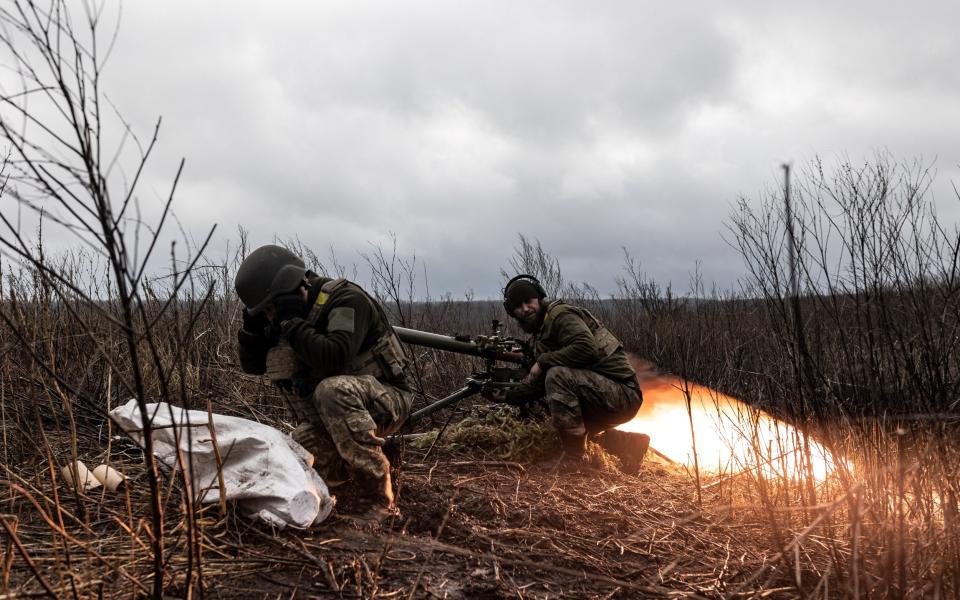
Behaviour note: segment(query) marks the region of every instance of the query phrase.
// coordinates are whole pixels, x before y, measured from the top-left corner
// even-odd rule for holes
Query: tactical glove
[[[289,319],[302,317],[306,307],[306,302],[298,290],[297,292],[278,296],[274,302],[275,310],[275,322],[281,325]]]
[[[261,312],[256,314],[251,314],[245,307],[242,312],[242,318],[243,328],[247,333],[259,336],[264,335],[264,331],[269,323],[266,315]]]

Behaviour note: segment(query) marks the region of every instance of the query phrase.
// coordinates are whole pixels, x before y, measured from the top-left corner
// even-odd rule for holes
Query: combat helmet
[[[287,249],[276,245],[265,245],[256,249],[245,258],[238,269],[235,279],[235,289],[240,299],[251,314],[259,313],[278,296],[295,290],[302,281],[307,271],[303,260]]]

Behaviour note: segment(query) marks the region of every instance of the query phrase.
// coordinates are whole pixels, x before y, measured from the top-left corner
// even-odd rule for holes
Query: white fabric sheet
[[[189,411],[164,403],[152,403],[145,406],[152,422],[152,438],[156,457],[171,469],[176,467],[178,449],[188,470],[196,500],[205,503],[220,502],[221,490],[217,474],[217,461],[208,418],[212,421],[222,462],[223,494],[226,500],[236,502],[242,514],[280,527],[287,526],[306,528],[323,520],[330,514],[335,502],[321,477],[312,467],[313,456],[290,437],[271,427],[246,419],[198,411]],[[142,446],[142,421],[136,399],[131,400],[110,412],[114,420]]]

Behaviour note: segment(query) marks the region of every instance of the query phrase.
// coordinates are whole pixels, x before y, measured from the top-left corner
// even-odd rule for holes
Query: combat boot
[[[291,433],[291,437],[313,456],[313,467],[320,475],[329,489],[337,488],[349,480],[349,474],[332,441],[321,424],[306,422],[302,422]]]
[[[638,474],[640,466],[649,447],[650,441],[650,436],[644,433],[623,431],[611,429],[600,434],[596,440],[603,449],[620,460],[622,472],[632,475]]]
[[[365,511],[355,517],[354,520],[361,524],[374,526],[382,523],[391,517],[400,517],[400,512],[396,505],[389,472],[383,477],[376,477],[368,476],[359,477],[360,491],[367,507]]]
[[[573,434],[566,432],[558,432],[560,440],[564,458],[569,461],[582,461],[585,455],[586,449],[586,434]]]

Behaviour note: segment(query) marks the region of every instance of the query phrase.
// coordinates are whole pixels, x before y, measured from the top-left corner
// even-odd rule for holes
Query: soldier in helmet
[[[509,281],[504,289],[504,309],[531,337],[530,342],[536,360],[522,386],[492,395],[491,399],[520,405],[536,398],[544,398],[560,440],[564,459],[576,463],[583,459],[588,435],[598,434],[632,419],[640,408],[642,397],[635,371],[627,359],[620,341],[588,310],[549,297],[539,281],[530,275],[519,275]],[[649,442],[649,437],[644,434],[633,435],[626,444],[619,432],[610,431],[597,441],[623,458],[627,470],[636,470]]]
[[[238,333],[240,365],[246,373],[264,374],[290,392],[286,397],[299,423],[292,436],[315,456],[315,467],[331,488],[353,477],[373,506],[365,516],[377,520],[396,513],[389,463],[383,452],[384,437],[397,430],[408,416],[413,398],[404,373],[408,360],[381,306],[359,286],[346,280],[321,277],[307,270],[302,259],[283,247],[268,244],[255,250],[239,265],[234,286],[243,304],[243,327]]]

